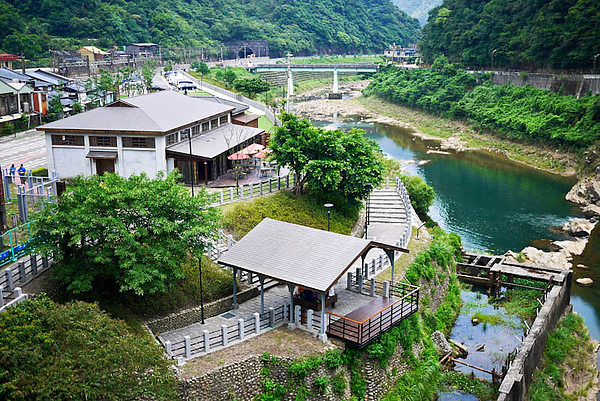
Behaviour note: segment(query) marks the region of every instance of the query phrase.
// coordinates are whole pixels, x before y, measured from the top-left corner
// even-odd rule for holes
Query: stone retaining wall
[[[265,368],[269,369],[268,377],[276,383],[287,385],[293,379],[288,376],[288,365],[295,359],[287,357],[279,357],[279,362],[275,365],[269,362],[264,362],[258,355],[252,355],[241,361],[224,366],[198,377],[183,380],[181,390],[184,397],[189,400],[217,401],[228,400],[250,401],[263,391],[263,382],[266,378],[260,373]],[[342,401],[350,398],[350,373],[344,365],[334,369],[328,369],[321,365],[316,369],[308,372],[307,376],[302,380],[302,386],[295,384],[289,387],[293,389],[280,400],[285,401],[295,401],[299,387],[305,387],[309,392],[306,401]],[[365,399],[369,401],[379,400],[399,376],[407,372],[408,366],[401,347],[400,347],[390,359],[386,369],[382,368],[377,361],[370,359],[364,354],[361,358],[361,376],[365,379],[366,389]],[[341,397],[333,393],[330,388],[325,394],[318,394],[313,384],[315,378],[324,377],[331,379],[338,374],[342,374],[346,381],[346,389]],[[416,353],[421,350],[415,349]]]
[[[183,310],[165,317],[150,321],[144,323],[149,328],[153,335],[158,335],[164,332],[170,331],[182,328],[201,321],[201,310],[200,306]],[[232,308],[233,302],[233,295],[232,295],[204,305],[205,318],[209,318],[226,312]],[[254,297],[259,295],[260,291],[259,287],[254,287],[237,294],[238,303],[244,302]]]
[[[589,74],[579,75],[581,74],[563,75],[565,76],[550,74],[529,73],[507,72],[494,72],[492,78],[492,82],[499,85],[510,84],[518,86],[530,85],[536,88],[543,89],[556,93],[562,89],[562,94],[572,96],[579,98],[585,96],[588,90],[594,95],[600,92],[600,74]]]
[[[545,347],[549,331],[553,330],[570,302],[570,291],[572,276],[570,271],[563,286],[555,286],[551,289],[543,306],[539,312],[520,350],[516,356],[500,387],[498,401],[520,401],[524,400],[527,393],[527,388],[530,384],[532,380],[532,376],[538,364]]]

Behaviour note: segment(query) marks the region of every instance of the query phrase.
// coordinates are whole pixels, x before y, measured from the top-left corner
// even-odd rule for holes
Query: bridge
[[[293,82],[293,72],[333,72],[333,93],[339,93],[338,78],[338,72],[363,73],[377,73],[379,70],[379,64],[371,63],[355,63],[351,64],[259,64],[250,66],[248,71],[257,73],[264,72],[283,71],[287,73],[287,81],[288,93],[290,96],[294,95]]]

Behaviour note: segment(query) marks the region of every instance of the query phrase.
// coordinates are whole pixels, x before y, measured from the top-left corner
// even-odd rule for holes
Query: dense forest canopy
[[[522,68],[581,69],[588,69],[593,67],[594,56],[600,52],[600,0],[444,0],[442,4],[431,11],[427,25],[423,28],[421,48],[425,61],[431,61],[438,55],[444,54],[452,61],[457,61],[469,66],[490,66],[492,62],[492,53],[495,49],[494,58],[495,66],[506,66]]]
[[[134,42],[154,42],[163,46],[210,47],[217,48],[221,43],[236,40],[269,40],[271,55],[282,55],[289,51],[296,54],[366,52],[380,52],[391,43],[408,44],[416,41],[419,31],[419,23],[394,6],[390,0],[132,0],[0,0],[0,47],[3,51],[15,53],[25,52],[28,58],[38,57],[50,48],[75,48],[84,43],[106,48]]]

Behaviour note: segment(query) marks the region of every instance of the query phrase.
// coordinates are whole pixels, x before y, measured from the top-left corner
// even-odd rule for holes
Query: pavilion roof
[[[394,251],[408,252],[408,250],[391,245],[355,237],[266,218],[224,254],[219,261],[220,264],[250,272],[282,282],[311,289],[320,292],[326,292],[347,272],[358,259],[372,248],[377,247]]]

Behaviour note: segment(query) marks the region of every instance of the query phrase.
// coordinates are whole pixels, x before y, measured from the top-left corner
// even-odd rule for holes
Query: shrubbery
[[[177,398],[175,378],[160,346],[148,335],[130,332],[125,323],[111,318],[94,304],[79,302],[62,305],[54,303],[42,294],[0,314],[0,399],[13,400],[52,399],[101,399],[105,400],[148,399],[163,400]]]

